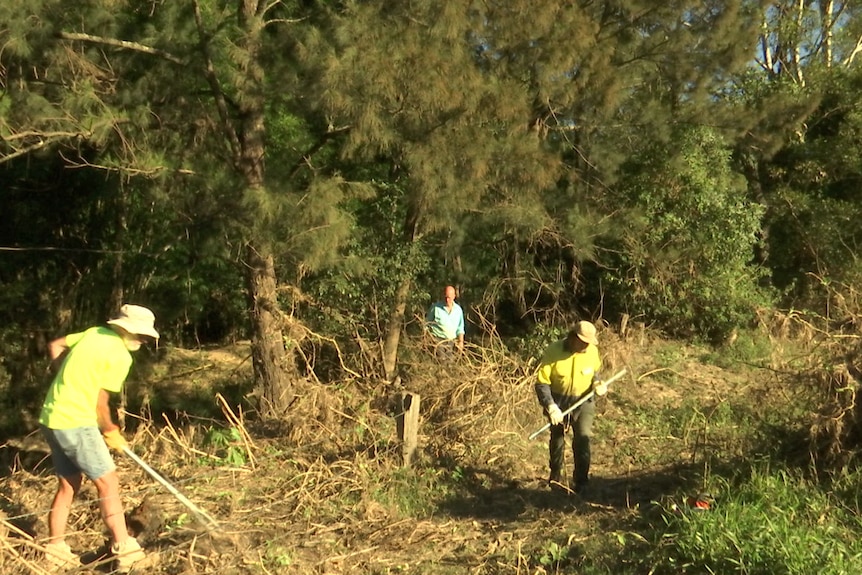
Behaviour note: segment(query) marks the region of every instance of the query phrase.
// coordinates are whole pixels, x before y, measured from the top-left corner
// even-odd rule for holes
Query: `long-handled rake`
[[[196,516],[206,528],[210,531],[218,527],[218,522],[200,508],[193,503],[163,477],[152,468],[128,447],[123,448],[124,453],[140,466],[152,477],[161,484]]]

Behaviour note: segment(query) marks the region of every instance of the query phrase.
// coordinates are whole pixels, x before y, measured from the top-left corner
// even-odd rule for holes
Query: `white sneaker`
[[[80,558],[72,552],[68,544],[64,541],[60,541],[45,544],[45,557],[52,566],[56,568],[71,568],[80,566]]]
[[[115,556],[116,562],[116,568],[119,573],[129,573],[136,564],[140,565],[147,557],[135,538],[130,537],[121,544],[114,543],[110,549]]]

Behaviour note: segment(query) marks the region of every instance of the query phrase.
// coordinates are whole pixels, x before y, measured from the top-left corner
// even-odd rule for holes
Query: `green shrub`
[[[682,129],[671,144],[659,144],[645,150],[627,165],[619,190],[618,204],[626,210],[628,224],[608,250],[617,260],[605,274],[604,282],[608,287],[608,299],[621,309],[643,314],[674,336],[702,338],[709,341],[723,340],[736,328],[748,326],[753,322],[755,307],[768,304],[767,294],[758,286],[766,271],[751,264],[757,242],[764,208],[748,199],[745,179],[732,171],[730,149],[718,134],[706,128]]]
[[[568,327],[543,324],[536,324],[525,337],[515,337],[508,340],[508,348],[526,362],[532,360],[536,361],[540,360],[547,346],[554,342],[565,337],[568,330]]]

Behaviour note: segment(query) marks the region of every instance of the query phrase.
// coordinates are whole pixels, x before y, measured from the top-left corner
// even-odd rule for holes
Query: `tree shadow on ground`
[[[657,502],[666,501],[682,493],[696,494],[701,488],[703,465],[685,463],[618,477],[593,476],[587,490],[583,495],[574,493],[565,487],[553,488],[548,486],[546,477],[523,477],[517,478],[503,477],[492,470],[466,467],[462,468],[465,479],[463,489],[440,505],[440,510],[455,518],[472,518],[478,520],[519,521],[550,511],[569,512],[575,511],[585,514],[615,510],[636,510],[651,507]],[[728,465],[728,472],[734,466]]]

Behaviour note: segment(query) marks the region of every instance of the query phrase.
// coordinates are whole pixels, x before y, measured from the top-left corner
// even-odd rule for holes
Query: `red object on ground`
[[[687,504],[691,507],[697,509],[706,510],[710,510],[710,503],[707,498],[697,497],[689,497],[687,500]]]

